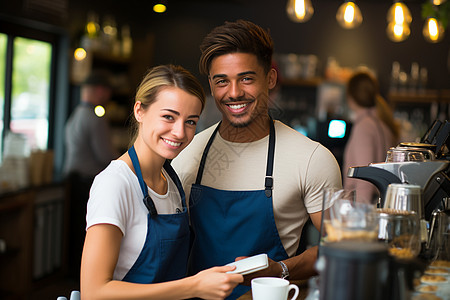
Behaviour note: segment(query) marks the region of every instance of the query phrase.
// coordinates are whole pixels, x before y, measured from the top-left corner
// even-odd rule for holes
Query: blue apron
[[[144,197],[144,202],[149,211],[147,218],[147,233],[145,242],[139,257],[123,279],[123,281],[138,283],[155,283],[169,281],[179,279],[186,276],[189,251],[190,236],[189,219],[185,201],[185,195],[178,177],[168,161],[165,162],[164,168],[176,185],[182,200],[183,211],[176,214],[158,214],[152,200],[148,194],[148,188],[143,179],[137,155],[133,146],[128,151],[141,187]]]
[[[220,190],[200,185],[206,161],[206,157],[220,125],[215,129],[204,150],[198,171],[196,181],[192,186],[190,197],[190,213],[191,223],[195,236],[192,248],[189,265],[189,273],[194,274],[201,270],[215,266],[224,265],[234,261],[237,256],[250,256],[265,253],[274,261],[285,260],[288,256],[281,242],[276,226],[273,211],[272,199],[273,177],[272,179],[275,142],[275,131],[273,121],[271,121],[265,183],[265,190],[237,191]],[[236,299],[251,288],[247,286],[239,285],[227,299]]]

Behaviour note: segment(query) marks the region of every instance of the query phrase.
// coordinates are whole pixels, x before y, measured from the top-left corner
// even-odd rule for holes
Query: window
[[[35,40],[18,37],[14,37],[12,77],[11,109],[10,113],[11,117],[9,127],[11,132],[18,133],[25,135],[31,149],[47,150],[48,137],[50,86],[51,56],[52,48],[51,44]]]
[[[70,50],[70,37],[65,29],[48,24],[31,20],[12,17],[0,14],[0,166],[5,152],[5,140],[7,132],[17,133],[25,136],[30,149],[50,150],[53,155],[53,179],[57,181],[63,179],[62,170],[64,159],[64,125],[68,116],[69,90],[69,62],[67,54]]]
[[[31,38],[18,36],[12,34],[0,32],[0,138],[0,162],[2,161],[5,151],[5,139],[8,132],[20,134],[25,138],[29,150],[37,149],[42,150],[47,150],[49,143],[50,93],[53,47],[51,43]]]
[[[5,96],[5,70],[6,52],[6,48],[7,38],[6,34],[4,34],[0,33],[0,137],[4,136],[3,135],[4,125],[3,126],[4,120],[3,121],[4,116]],[[1,149],[3,149],[3,138],[0,138],[0,153],[1,154],[3,153]],[[0,161],[1,163],[1,157],[2,159],[3,155],[0,155]]]

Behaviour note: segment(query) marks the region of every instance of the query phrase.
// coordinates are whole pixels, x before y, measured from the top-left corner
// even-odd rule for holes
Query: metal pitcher
[[[450,209],[444,209],[438,209],[433,212],[431,222],[429,236],[427,243],[427,249],[430,249],[434,259],[443,260],[450,260]]]

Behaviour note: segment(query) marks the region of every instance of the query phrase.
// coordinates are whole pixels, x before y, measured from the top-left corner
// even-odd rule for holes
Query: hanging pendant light
[[[359,8],[354,2],[350,1],[346,1],[339,7],[336,16],[336,18],[338,22],[343,28],[350,29],[358,27],[362,22],[363,18],[361,12]]]
[[[444,38],[445,30],[447,26],[450,15],[450,3],[445,1],[428,0],[430,1],[422,5],[422,16],[425,20],[422,32],[424,37],[427,42],[434,43],[440,42]],[[439,2],[439,5],[435,4]]]
[[[166,12],[167,8],[167,1],[165,0],[160,0],[156,2],[153,7],[153,11],[157,13],[162,13]]]
[[[396,24],[400,24],[405,23],[409,25],[412,21],[412,19],[410,11],[408,8],[403,2],[399,1],[394,1],[394,3],[389,9],[387,15],[387,19],[388,23],[395,22]]]
[[[286,9],[287,14],[290,20],[294,22],[301,23],[307,22],[312,16],[314,13],[314,9],[312,5],[311,0],[288,0],[287,4]]]
[[[400,1],[394,1],[394,3],[389,9],[387,15],[387,20],[388,24],[387,29],[387,34],[390,40],[395,42],[399,42],[403,41],[408,38],[410,34],[410,30],[409,26],[412,21],[411,13],[406,5]]]
[[[391,41],[396,42],[400,42],[405,40],[409,37],[410,33],[410,26],[405,23],[401,24],[397,24],[394,22],[392,22],[388,24],[386,31],[388,37]]]
[[[439,22],[436,18],[430,17],[426,19],[426,21],[423,28],[423,33],[425,40],[432,43],[436,43],[441,41],[443,39],[445,30],[440,21]]]

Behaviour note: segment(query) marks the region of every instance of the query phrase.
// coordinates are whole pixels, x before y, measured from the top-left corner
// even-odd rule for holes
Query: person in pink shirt
[[[342,167],[344,188],[349,189],[356,190],[356,200],[362,202],[375,204],[379,196],[379,194],[375,186],[371,183],[362,179],[348,178],[347,175],[348,168],[354,166],[366,166],[371,163],[384,162],[386,157],[386,153],[389,148],[397,145],[399,137],[399,126],[394,119],[392,111],[386,102],[380,94],[379,89],[378,81],[372,74],[367,71],[358,71],[351,76],[347,84],[347,97],[348,105],[353,113],[353,124],[350,136],[344,152],[343,169]]]

